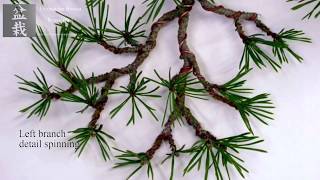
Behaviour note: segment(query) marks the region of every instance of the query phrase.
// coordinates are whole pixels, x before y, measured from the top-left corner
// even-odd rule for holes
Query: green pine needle
[[[112,28],[107,28],[106,32],[109,32],[107,33],[106,38],[110,41],[120,40],[119,47],[123,45],[125,46],[129,45],[134,46],[140,45],[139,44],[138,38],[145,38],[145,30],[141,30],[142,26],[146,25],[142,21],[141,23],[142,17],[138,17],[134,23],[132,25],[132,18],[133,12],[135,7],[133,6],[130,11],[129,13],[128,10],[127,3],[125,6],[125,14],[124,27],[123,29],[116,27],[111,21],[110,24]]]
[[[166,0],[146,0],[142,3],[145,4],[146,4],[147,8],[143,16],[147,18],[146,22],[149,22],[151,19],[152,21],[160,14],[162,7],[163,9],[164,4]],[[181,6],[182,4],[181,0],[173,0],[174,2],[177,6]]]
[[[220,85],[219,92],[235,105],[241,116],[248,130],[253,134],[250,121],[250,117],[254,117],[264,124],[268,124],[266,120],[273,120],[271,109],[274,108],[273,103],[268,99],[269,94],[262,94],[252,97],[245,97],[244,94],[251,94],[253,90],[248,88],[243,87],[246,81],[247,80],[243,80],[243,77],[250,72],[251,69],[247,70],[248,69],[243,68],[233,79],[221,86]]]
[[[135,124],[136,118],[136,113],[138,113],[139,117],[142,118],[142,114],[140,108],[138,104],[139,104],[145,107],[154,118],[158,121],[158,119],[155,113],[156,110],[146,103],[143,98],[145,97],[150,98],[160,98],[161,96],[153,94],[159,89],[159,86],[156,87],[150,90],[147,90],[147,85],[151,81],[145,78],[141,78],[141,80],[139,80],[142,72],[137,73],[139,74],[134,73],[130,75],[130,81],[127,87],[121,86],[120,88],[122,89],[110,89],[109,91],[109,95],[120,95],[125,94],[129,96],[121,103],[110,112],[111,118],[115,117],[120,110],[128,103],[131,102],[131,116],[127,124],[127,125],[132,124],[130,123]]]
[[[253,69],[246,69],[244,68],[239,71],[239,72],[235,77],[220,87],[220,92],[227,96],[229,94],[248,94],[252,93],[253,89],[243,87],[246,81],[246,80],[243,79],[245,75],[246,75]]]
[[[71,24],[69,23],[61,23],[59,29],[57,26],[56,29],[56,44],[58,52],[56,53],[53,52],[49,42],[48,38],[43,30],[40,26],[37,26],[37,33],[35,38],[31,38],[32,42],[32,46],[37,53],[41,56],[48,62],[54,66],[63,69],[67,69],[71,61],[77,53],[82,45],[82,39],[77,34],[70,42],[71,36]]]
[[[160,76],[156,70],[154,70],[155,73],[158,78],[158,80],[154,80],[150,78],[146,78],[153,82],[168,89],[168,93],[162,122],[162,126],[164,124],[166,117],[167,114],[172,114],[172,112],[179,121],[179,123],[182,123],[182,116],[176,104],[176,99],[179,94],[180,94],[184,95],[188,97],[195,98],[203,100],[207,100],[206,97],[208,95],[205,89],[201,87],[196,87],[196,85],[200,85],[202,83],[195,78],[191,77],[191,73],[187,73],[179,76],[171,77],[171,70],[169,70],[169,79],[165,79]]]
[[[254,117],[255,118],[264,124],[268,125],[267,119],[268,120],[273,120],[273,114],[271,111],[274,107],[272,103],[268,98],[269,94],[259,94],[259,95],[249,98],[244,97],[235,95],[236,96],[231,96],[229,97],[231,101],[235,102],[235,104],[246,126],[251,133],[253,133],[253,131],[251,127],[250,118],[250,117]]]
[[[112,136],[108,134],[103,131],[102,130],[103,125],[100,125],[93,128],[92,127],[84,128],[79,128],[75,130],[70,132],[71,133],[75,134],[74,135],[73,137],[68,140],[71,141],[76,141],[78,144],[78,146],[75,152],[77,153],[78,151],[78,156],[79,158],[91,138],[95,138],[99,146],[102,155],[104,160],[110,159],[110,155],[111,151],[110,147],[106,139],[115,140]]]
[[[255,34],[250,36],[244,41],[245,45],[243,54],[241,60],[240,64],[240,68],[243,68],[250,69],[252,61],[259,68],[266,67],[266,65],[265,61],[269,63],[275,71],[278,71],[281,67],[279,63],[278,63],[269,56],[268,53],[264,52],[258,45],[261,44],[269,46],[274,46],[273,42],[261,38],[262,34]]]
[[[86,1],[87,6],[91,6],[94,7],[96,6],[101,2],[105,0],[86,0]]]
[[[47,113],[51,104],[52,97],[50,95],[50,90],[51,86],[48,85],[44,75],[38,67],[37,69],[39,74],[36,73],[38,72],[33,71],[34,74],[38,82],[30,81],[26,80],[20,76],[16,75],[15,76],[21,80],[21,82],[17,82],[22,86],[18,88],[20,89],[34,94],[37,94],[41,96],[41,99],[36,102],[33,104],[19,111],[22,112],[26,112],[31,111],[28,116],[28,118],[34,115],[40,117],[41,120]]]
[[[305,38],[305,33],[303,31],[299,30],[292,29],[288,30],[282,29],[278,34],[279,38],[281,38],[285,40],[298,41],[307,43],[311,43],[312,42],[310,38],[306,37]]]
[[[88,26],[83,25],[78,21],[59,12],[56,12],[69,20],[70,20],[71,27],[71,31],[76,34],[77,34],[86,42],[99,42],[105,39],[107,26],[108,22],[109,6],[108,4],[107,6],[105,0],[86,0],[87,9],[90,19],[91,23],[91,27],[86,27]],[[57,25],[61,26],[61,22]],[[96,13],[95,9],[96,11],[97,9],[97,15]]]
[[[298,30],[292,29],[288,30],[282,29],[278,34],[277,38],[274,39],[273,43],[275,44],[273,47],[273,52],[274,56],[276,56],[281,64],[284,62],[288,63],[289,62],[288,60],[287,53],[291,54],[294,58],[300,62],[304,61],[303,60],[303,58],[296,53],[289,47],[288,42],[289,41],[298,41],[306,43],[311,43],[311,39],[307,37],[303,36],[306,34],[303,32]]]
[[[171,163],[170,174],[169,180],[173,180],[174,178],[175,162],[175,158],[179,156],[182,151],[183,153],[183,151],[185,147],[184,145],[179,149],[174,150],[172,153],[167,154],[167,157],[160,163],[163,164],[168,160],[171,159]]]
[[[263,140],[259,140],[257,136],[253,136],[248,133],[238,135],[218,140],[214,142],[205,140],[200,140],[194,144],[191,148],[181,151],[184,153],[190,154],[191,158],[184,170],[184,175],[188,173],[195,168],[199,171],[204,163],[204,169],[205,175],[204,179],[207,180],[209,176],[210,170],[213,169],[217,180],[224,180],[223,172],[222,168],[224,168],[230,180],[229,168],[232,167],[244,178],[245,173],[248,173],[248,171],[243,165],[244,161],[237,156],[240,154],[240,150],[247,150],[259,152],[267,152],[263,150],[251,146],[264,142]]]
[[[70,73],[72,77],[69,77],[69,75],[62,73],[62,77],[68,81],[74,87],[79,91],[79,95],[74,94],[70,92],[64,91],[57,91],[61,97],[61,100],[71,102],[82,103],[87,105],[81,110],[77,112],[84,112],[89,106],[93,106],[96,104],[99,97],[99,91],[93,83],[89,83],[86,79],[78,67],[77,70],[74,70],[74,73]]]
[[[311,12],[310,10],[303,18],[304,19],[309,19],[313,16],[314,18],[318,18],[320,15],[320,0],[298,0],[300,1],[292,0],[287,0],[287,2],[291,2],[293,1],[297,2],[297,6],[296,4],[293,8],[292,6],[292,10],[296,10],[304,8],[310,6],[312,6]]]
[[[285,31],[283,28],[272,41],[266,40],[264,35],[259,34],[255,34],[250,36],[244,41],[245,45],[243,54],[241,60],[240,64],[240,68],[250,69],[251,65],[250,65],[252,61],[257,67],[261,68],[266,66],[266,62],[271,65],[274,70],[277,71],[281,68],[281,66],[284,62],[288,63],[288,54],[292,55],[294,58],[300,62],[303,61],[303,58],[293,51],[289,46],[288,41],[298,41],[307,43],[311,43],[311,39],[304,36],[305,34],[301,31],[292,29]],[[259,45],[263,45],[263,46],[272,48],[273,56],[279,60],[275,61],[268,53],[261,49]]]
[[[117,150],[117,151],[122,154],[115,156],[119,161],[120,162],[117,162],[113,168],[117,168],[131,166],[136,166],[137,168],[132,172],[129,175],[126,179],[128,180],[129,179],[139,171],[143,167],[146,165],[147,167],[147,174],[148,178],[154,179],[153,167],[152,166],[151,162],[147,156],[146,153],[137,153],[130,151],[129,150],[125,151],[115,148],[113,149]]]

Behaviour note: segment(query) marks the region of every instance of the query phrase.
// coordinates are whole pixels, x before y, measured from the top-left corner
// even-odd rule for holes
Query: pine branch
[[[144,45],[142,45],[143,48],[138,52],[134,61],[126,66],[119,69],[114,69],[110,72],[108,72],[98,77],[100,78],[97,79],[102,79],[105,84],[101,91],[101,96],[98,101],[99,103],[97,107],[98,107],[92,116],[92,120],[90,121],[89,126],[91,126],[95,125],[99,118],[101,113],[103,110],[105,105],[108,100],[108,91],[112,86],[115,80],[120,77],[124,75],[127,75],[137,70],[138,68],[144,61],[148,56],[150,52],[154,49],[158,33],[162,27],[163,27],[185,11],[185,9],[175,9],[177,10],[172,10],[162,15],[154,24],[151,29],[151,31],[149,35],[148,40]]]
[[[257,13],[250,12],[238,11],[231,9],[226,8],[222,5],[216,5],[213,1],[209,0],[198,0],[204,10],[208,11],[224,16],[228,18],[231,18],[235,20],[243,20],[252,21],[256,21],[258,16]]]
[[[109,29],[111,28],[107,28],[108,23],[109,5],[106,5],[106,4],[105,0],[97,0],[93,2],[92,0],[86,0],[86,4],[91,23],[91,26],[89,27],[80,23],[80,22],[74,19],[59,12],[56,12],[71,21],[72,28],[71,28],[74,33],[80,35],[80,37],[82,37],[85,42],[95,42],[101,45],[106,49],[116,54],[127,53],[137,53],[140,47],[126,47],[122,48],[113,46],[108,43],[109,40],[110,42],[109,36],[106,34],[114,31]],[[96,15],[95,11],[98,11],[98,14]]]
[[[240,63],[240,68],[245,67],[246,69],[250,69],[251,60],[255,64],[260,68],[266,65],[265,61],[276,71],[280,70],[282,62],[288,62],[287,57],[285,51],[289,52],[289,54],[293,55],[298,61],[302,61],[302,57],[301,57],[290,49],[287,43],[279,40],[281,35],[274,33],[264,24],[256,17],[258,17],[256,13],[251,13],[231,10],[226,8],[222,6],[218,6],[211,4],[205,0],[199,0],[202,6],[205,10],[225,16],[225,17],[234,19],[237,31],[239,35],[243,41],[245,45],[243,54]],[[245,20],[254,22],[258,28],[259,28],[269,36],[271,36],[274,40],[273,42],[263,38],[263,35],[259,34],[255,34],[248,37],[243,30],[241,22],[243,20]],[[263,45],[272,48],[275,57],[279,58],[279,63],[269,56],[259,45]],[[309,42],[310,40],[309,38],[305,38],[309,40],[303,42]],[[303,34],[300,30],[299,33]]]
[[[189,19],[189,11],[191,11],[191,8],[189,8],[186,13],[179,17],[179,21],[178,22],[179,26],[178,33],[178,38],[180,55],[180,59],[184,59],[184,65],[180,72],[183,73],[191,72],[192,70],[193,75],[197,78],[209,95],[213,98],[226,104],[227,104],[232,107],[235,107],[234,104],[227,99],[220,95],[217,91],[218,85],[213,83],[211,83],[203,76],[195,55],[190,49],[187,42],[187,30]],[[192,8],[192,4],[188,4],[187,6],[191,6]]]
[[[50,41],[42,29],[38,26],[37,37],[32,39],[34,48],[44,59],[61,70],[62,77],[71,84],[71,89],[64,91],[60,89],[55,93],[50,92],[50,86],[48,86],[42,73],[36,76],[39,82],[28,81],[18,77],[27,88],[23,87],[20,89],[41,95],[42,99],[26,109],[31,111],[31,115],[44,116],[50,106],[50,100],[58,96],[65,101],[81,103],[86,105],[81,113],[89,107],[95,108],[87,128],[80,128],[72,131],[74,136],[70,139],[80,143],[76,151],[80,157],[91,138],[96,139],[103,157],[106,160],[111,158],[111,152],[108,140],[114,138],[102,131],[102,125],[96,125],[103,111],[110,95],[124,95],[128,97],[110,112],[113,118],[126,104],[131,103],[131,116],[127,124],[135,122],[137,114],[142,118],[141,103],[156,120],[155,109],[147,104],[142,98],[158,98],[155,92],[159,87],[148,90],[148,85],[151,81],[167,89],[168,93],[164,115],[170,114],[162,130],[149,149],[145,152],[138,153],[116,149],[120,153],[115,168],[131,166],[135,166],[135,170],[129,174],[129,179],[143,168],[147,167],[147,176],[153,179],[154,174],[151,161],[157,151],[165,141],[170,145],[171,152],[164,161],[171,159],[170,179],[173,179],[175,172],[175,159],[181,154],[188,154],[192,157],[184,171],[184,175],[197,167],[204,167],[205,179],[208,179],[209,172],[212,168],[218,180],[223,180],[223,168],[230,179],[229,168],[233,168],[243,177],[248,170],[244,167],[243,162],[238,156],[241,150],[246,150],[266,152],[253,146],[263,141],[252,135],[251,121],[253,117],[266,124],[268,120],[273,119],[271,109],[273,107],[268,94],[261,94],[254,96],[246,97],[252,93],[252,89],[244,87],[245,82],[244,77],[251,69],[251,64],[254,63],[259,67],[269,64],[276,70],[280,69],[282,64],[289,61],[289,54],[301,62],[303,58],[295,53],[288,45],[290,41],[312,42],[309,38],[305,37],[303,32],[292,29],[275,33],[259,19],[256,13],[237,11],[216,5],[213,1],[205,0],[198,0],[204,9],[235,21],[236,29],[245,45],[243,57],[240,64],[242,68],[236,77],[221,86],[209,82],[201,71],[194,53],[189,48],[187,42],[187,28],[189,20],[189,14],[194,4],[195,0],[173,0],[178,5],[175,9],[164,14],[151,25],[150,33],[145,42],[140,44],[139,39],[144,38],[145,34],[143,18],[147,18],[147,22],[156,18],[164,6],[165,0],[144,0],[147,8],[143,16],[139,17],[134,21],[133,13],[134,7],[129,10],[126,4],[125,9],[124,27],[120,28],[109,22],[110,26],[108,28],[108,17],[109,7],[104,0],[85,0],[91,22],[91,26],[86,26],[68,16],[58,13],[70,20],[70,23],[59,23],[56,30],[58,53],[51,49]],[[207,93],[212,97],[237,109],[250,133],[240,135],[222,139],[218,139],[210,132],[204,129],[198,120],[185,104],[185,97],[206,99]],[[169,79],[162,78],[155,70],[158,79],[140,78],[141,73],[135,73],[156,46],[158,33],[162,27],[176,18],[179,18],[178,42],[180,57],[183,61],[183,65],[178,74],[172,77],[169,70]],[[114,53],[135,53],[136,57],[132,63],[120,68],[115,68],[103,74],[86,79],[79,69],[72,72],[67,71],[70,63],[80,48],[82,42],[95,42]],[[200,140],[188,149],[181,148],[177,150],[172,132],[175,120],[186,123],[191,126]],[[247,36],[242,27],[242,20],[251,21],[267,36],[257,35]],[[125,74],[130,76],[129,84],[118,89],[111,88],[117,79]],[[261,46],[271,48],[274,58],[263,50]],[[120,41],[119,47],[112,46],[108,41]],[[105,82],[104,86],[98,90],[94,83]],[[49,103],[43,105],[42,101],[48,99]],[[73,93],[76,89],[80,93]],[[191,72],[195,76],[191,78]]]

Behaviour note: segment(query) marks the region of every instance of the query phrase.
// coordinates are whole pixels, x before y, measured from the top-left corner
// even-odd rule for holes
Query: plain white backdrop
[[[265,154],[246,152],[240,154],[245,161],[245,165],[251,172],[245,176],[247,180],[318,180],[320,176],[319,166],[320,160],[319,150],[320,146],[319,132],[320,128],[320,63],[319,59],[320,41],[320,20],[300,20],[305,15],[305,10],[294,12],[290,11],[291,4],[277,0],[221,0],[226,7],[259,13],[260,17],[272,30],[277,32],[284,28],[294,28],[302,30],[314,40],[312,44],[293,43],[292,48],[306,59],[302,64],[293,60],[278,73],[269,68],[260,70],[256,68],[247,76],[247,86],[254,88],[256,93],[268,92],[276,107],[274,119],[268,127],[252,120],[256,134],[266,141],[258,147],[266,149],[269,153]],[[120,180],[125,178],[134,168],[112,169],[115,159],[104,163],[94,141],[78,159],[71,148],[57,148],[52,150],[19,148],[19,130],[62,130],[69,131],[86,125],[90,119],[92,108],[81,114],[75,113],[82,105],[57,101],[53,103],[46,117],[40,121],[36,118],[27,119],[26,115],[20,114],[18,110],[35,101],[37,97],[18,90],[17,80],[13,74],[18,74],[29,79],[33,78],[32,71],[39,67],[45,73],[49,83],[62,87],[68,86],[59,75],[59,71],[51,66],[33,51],[28,38],[3,38],[1,32],[0,43],[0,113],[0,160],[0,180],[55,180],[60,179],[97,180],[103,179]],[[243,45],[236,32],[232,21],[223,17],[205,12],[197,2],[191,13],[188,34],[189,47],[195,52],[204,75],[212,82],[221,83],[228,81],[237,73]],[[111,120],[108,112],[125,97],[111,96],[99,122],[104,124],[104,129],[116,138],[115,147],[139,152],[147,150],[161,131],[161,123],[156,123],[148,113],[144,112],[143,119],[139,119],[135,126],[125,127],[131,109],[127,108]],[[188,99],[187,104],[205,127],[218,137],[225,137],[247,132],[237,111],[212,99],[205,101]],[[177,41],[177,19],[160,31],[157,46],[139,69],[143,71],[144,76],[155,77],[153,70],[157,69],[162,76],[167,76],[169,67],[175,74],[182,64],[179,55]],[[96,44],[85,44],[72,62],[71,67],[79,66],[88,77],[93,72],[98,74],[129,64],[135,57],[131,55],[114,55]],[[54,23],[61,18],[53,11],[69,7],[68,11],[63,12],[85,23],[90,23],[82,0],[45,0],[44,8],[38,1],[37,22],[50,32],[54,32]],[[141,14],[145,8],[141,4],[142,0],[106,0],[110,5],[110,20],[117,25],[122,25],[125,3],[136,6],[136,13]],[[157,152],[153,161],[155,178],[159,180],[168,179],[170,165],[160,163],[164,156],[169,150],[168,145],[162,145],[161,149]],[[186,144],[190,145],[197,140],[192,128],[175,126],[174,136],[179,146]],[[176,179],[203,179],[204,172],[193,171],[186,176],[182,176],[183,169],[190,158],[182,157],[176,163]],[[161,117],[165,99],[149,102],[159,110],[157,114]],[[144,169],[132,179],[147,179],[146,170]],[[128,78],[124,77],[116,81],[116,87],[127,84]],[[249,22],[245,29],[251,33],[260,33]],[[174,8],[174,4],[169,0],[163,9],[164,12]],[[242,178],[233,171],[232,176],[234,180]],[[2,5],[1,8],[0,29],[2,29]],[[209,179],[215,179],[213,170]],[[166,95],[162,89],[161,94]]]

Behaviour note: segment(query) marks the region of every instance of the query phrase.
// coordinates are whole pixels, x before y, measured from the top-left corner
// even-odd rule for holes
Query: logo
[[[34,37],[36,34],[36,8],[34,4],[4,4],[3,7],[3,36],[6,37]]]

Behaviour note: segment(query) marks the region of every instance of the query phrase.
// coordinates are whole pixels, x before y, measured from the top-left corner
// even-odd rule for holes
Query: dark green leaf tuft
[[[110,89],[109,94],[110,95],[117,95],[124,94],[128,95],[125,100],[116,107],[110,112],[111,118],[113,118],[126,104],[131,102],[131,115],[127,125],[132,124],[130,123],[135,124],[136,118],[136,113],[138,113],[139,117],[142,118],[142,115],[139,104],[144,106],[155,119],[158,120],[158,119],[155,113],[155,109],[153,108],[145,102],[143,98],[158,98],[162,97],[153,93],[158,90],[159,86],[156,87],[150,90],[147,89],[147,86],[150,81],[145,78],[141,78],[141,80],[139,80],[142,72],[141,72],[137,74],[133,72],[130,76],[130,81],[127,87],[121,86],[120,88],[122,89]]]
[[[39,68],[37,68],[38,72],[38,75],[35,71],[33,72],[38,82],[30,81],[26,80],[20,76],[16,75],[16,77],[20,79],[22,81],[18,83],[22,86],[18,88],[20,89],[34,94],[37,94],[41,96],[41,99],[36,102],[33,104],[21,110],[20,111],[20,112],[24,112],[31,111],[28,116],[28,118],[34,115],[38,116],[41,119],[46,115],[51,104],[52,97],[51,96],[50,90],[51,86],[48,85],[44,75]]]
[[[63,73],[61,75],[74,87],[79,91],[79,95],[77,95],[67,91],[57,91],[61,97],[61,100],[71,102],[81,103],[86,104],[86,107],[78,112],[82,112],[85,110],[90,106],[95,106],[98,100],[99,96],[99,91],[93,83],[89,83],[82,73],[78,67],[77,70],[74,70],[74,73],[70,73],[71,75]]]
[[[132,18],[133,12],[135,7],[133,6],[129,13],[127,5],[125,5],[125,16],[124,25],[123,29],[116,27],[111,21],[110,24],[112,26],[105,31],[109,33],[105,36],[109,41],[111,41],[120,40],[119,47],[123,45],[125,46],[129,45],[134,46],[138,46],[139,44],[139,38],[142,38],[146,37],[145,34],[145,30],[141,30],[142,26],[144,26],[145,23],[142,22],[142,17],[138,17],[134,23],[132,25]]]
[[[243,165],[244,161],[237,155],[240,154],[240,150],[247,150],[261,152],[266,152],[264,150],[252,147],[252,146],[257,144],[263,142],[263,140],[259,140],[257,136],[253,136],[249,133],[239,135],[217,140],[213,142],[209,140],[201,140],[197,142],[190,148],[182,151],[184,153],[190,154],[191,158],[188,164],[184,170],[184,175],[196,168],[197,168],[199,171],[204,163],[205,180],[207,180],[211,169],[213,169],[217,180],[224,180],[223,172],[222,168],[224,168],[230,180],[229,172],[229,168],[232,167],[244,178],[245,173],[248,173],[248,171]]]
[[[78,146],[75,152],[78,152],[78,156],[80,156],[91,138],[95,138],[99,146],[102,155],[104,160],[110,159],[110,155],[111,151],[110,147],[106,139],[113,140],[115,139],[110,135],[106,133],[103,131],[102,130],[103,125],[96,125],[96,127],[80,128],[70,132],[71,133],[75,135],[73,137],[68,140],[70,141],[74,141],[78,143]]]
[[[154,80],[149,78],[146,78],[151,81],[168,89],[168,93],[166,103],[164,114],[162,123],[163,125],[167,114],[171,114],[173,113],[179,121],[179,123],[183,122],[182,119],[180,111],[176,104],[176,99],[179,94],[193,98],[201,99],[203,100],[207,100],[206,98],[207,94],[206,90],[202,87],[196,87],[196,85],[200,85],[201,83],[196,79],[198,78],[192,78],[191,73],[187,73],[173,77],[171,77],[171,73],[169,69],[169,79],[165,79],[160,76],[156,70],[154,70],[156,75],[158,78],[158,80]]]

